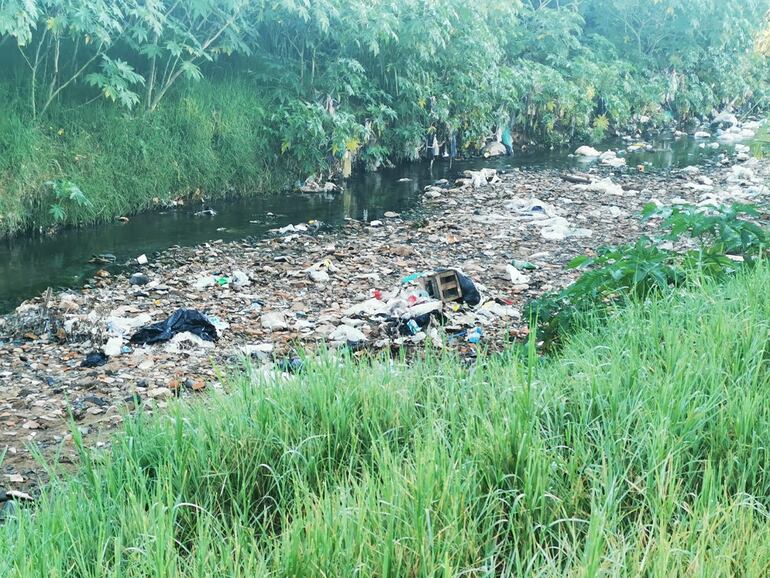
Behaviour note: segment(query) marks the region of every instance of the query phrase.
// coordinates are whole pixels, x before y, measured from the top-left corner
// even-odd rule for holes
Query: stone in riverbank
[[[594,148],[586,145],[580,147],[575,151],[575,155],[578,156],[592,158],[597,158],[601,156],[600,152]]]

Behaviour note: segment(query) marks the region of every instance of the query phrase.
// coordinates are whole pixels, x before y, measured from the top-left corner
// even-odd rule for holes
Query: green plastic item
[[[515,267],[520,270],[534,270],[538,267],[532,263],[527,261],[513,260],[511,264]]]
[[[217,282],[218,285],[223,286],[227,285],[231,282],[230,281],[229,277],[224,276],[224,277],[217,278],[216,282]]]
[[[427,276],[429,273],[425,272],[419,272],[421,273],[416,273],[403,277],[401,281],[403,285],[414,281],[423,277]]]

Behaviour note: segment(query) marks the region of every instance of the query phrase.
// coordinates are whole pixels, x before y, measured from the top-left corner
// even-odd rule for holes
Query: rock
[[[330,275],[325,271],[321,270],[311,269],[308,273],[309,278],[316,284],[327,284],[330,280]]]
[[[699,131],[695,132],[694,137],[696,139],[707,139],[711,138],[711,133],[704,131]]]
[[[264,361],[270,358],[275,350],[275,345],[272,343],[260,343],[262,344],[246,345],[241,348],[242,353],[247,356],[256,358]]]
[[[134,273],[129,280],[130,285],[138,286],[142,286],[147,284],[151,281],[148,276],[142,273]]]
[[[379,227],[383,226],[383,222],[379,220],[374,220],[369,223],[369,226],[374,227]]]
[[[753,170],[750,168],[743,166],[734,165],[731,169],[731,173],[728,177],[728,181],[733,183],[746,182],[750,182],[754,180],[756,176]]]
[[[148,397],[155,399],[166,399],[170,398],[174,396],[172,389],[165,387],[158,387],[150,389],[147,393]]]
[[[271,331],[279,331],[288,329],[288,325],[286,317],[283,312],[268,312],[261,315],[261,324],[264,329]]]
[[[617,154],[615,151],[609,150],[600,154],[599,159],[602,161],[613,159],[617,158]]]
[[[600,157],[601,153],[595,148],[585,145],[578,148],[575,152],[576,156],[593,158]]]
[[[746,153],[742,152],[736,155],[736,160],[739,162],[746,162],[750,160],[750,155]]]
[[[384,213],[384,217],[387,218],[396,218],[400,217],[400,214],[395,212],[389,211],[388,211]]]
[[[484,148],[482,152],[482,157],[487,158],[505,155],[507,154],[507,150],[503,144],[499,142],[494,141],[487,144]]]
[[[612,157],[614,158],[606,158],[601,161],[603,165],[608,166],[615,168],[620,168],[618,167],[626,166],[626,159],[622,158]]]
[[[714,118],[711,123],[712,128],[717,129],[727,129],[737,125],[739,121],[735,115],[726,111],[723,111]]]

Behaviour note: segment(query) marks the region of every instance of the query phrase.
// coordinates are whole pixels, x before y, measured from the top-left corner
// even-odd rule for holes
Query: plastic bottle
[[[478,327],[473,328],[468,334],[467,339],[468,343],[474,344],[478,344],[481,340],[483,335],[482,328]]]

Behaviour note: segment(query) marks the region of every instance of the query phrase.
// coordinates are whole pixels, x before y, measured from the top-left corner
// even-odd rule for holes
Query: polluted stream
[[[285,192],[227,200],[208,204],[192,203],[184,207],[147,212],[132,216],[128,222],[69,229],[52,236],[36,235],[0,241],[0,314],[9,312],[23,301],[40,294],[50,287],[56,290],[78,288],[102,266],[87,263],[93,255],[110,254],[116,256],[116,263],[124,263],[143,254],[150,255],[173,246],[191,246],[214,240],[235,241],[247,238],[264,238],[270,230],[294,223],[318,221],[327,226],[339,226],[349,219],[365,221],[380,219],[389,211],[415,216],[421,211],[423,188],[439,179],[453,180],[464,171],[490,167],[504,172],[518,168],[525,170],[565,170],[586,168],[590,166],[562,150],[515,154],[511,157],[449,161],[445,159],[437,160],[432,166],[426,162],[413,163],[373,173],[360,173],[345,181],[343,192],[305,194]],[[654,150],[628,154],[626,158],[630,167],[642,164],[654,171],[710,162],[728,147],[718,149],[700,148],[701,142],[686,138],[677,140],[669,139],[653,143]],[[195,216],[195,212],[208,208],[216,209],[216,216]],[[602,149],[623,146],[619,141],[605,144]]]
[[[45,482],[45,474],[28,448],[32,445],[45,456],[66,465],[78,462],[68,416],[72,416],[88,447],[105,446],[108,433],[118,427],[126,412],[162,410],[174,397],[194,397],[204,390],[225,388],[217,369],[250,357],[249,371],[281,379],[302,368],[302,353],[326,344],[361,355],[418,353],[423,342],[450,349],[472,364],[480,348],[491,352],[527,335],[526,302],[573,282],[577,273],[565,266],[573,257],[650,234],[654,223],[638,219],[646,204],[766,203],[770,164],[728,147],[707,151],[691,140],[660,144],[655,151],[627,156],[628,169],[616,170],[598,162],[582,163],[562,152],[453,163],[418,164],[350,179],[339,196],[287,195],[218,203],[214,218],[195,218],[193,208],[135,216],[129,223],[69,231],[53,239],[19,240],[5,247],[14,257],[2,261],[7,304],[27,299],[12,315],[0,318],[0,362],[0,451],[8,450],[0,467],[0,483],[22,491]],[[124,263],[146,253],[149,263],[104,271],[85,263],[92,254],[110,252]],[[457,274],[437,293],[423,283],[445,267]],[[77,286],[86,280],[82,290],[37,297],[46,287]],[[561,177],[574,169],[591,175],[586,184],[572,184]],[[443,299],[455,280],[460,286],[462,300]],[[424,187],[443,177],[452,181],[465,170],[470,172],[453,184]],[[330,225],[318,230],[302,225],[312,219]],[[667,170],[701,164],[701,169]]]

